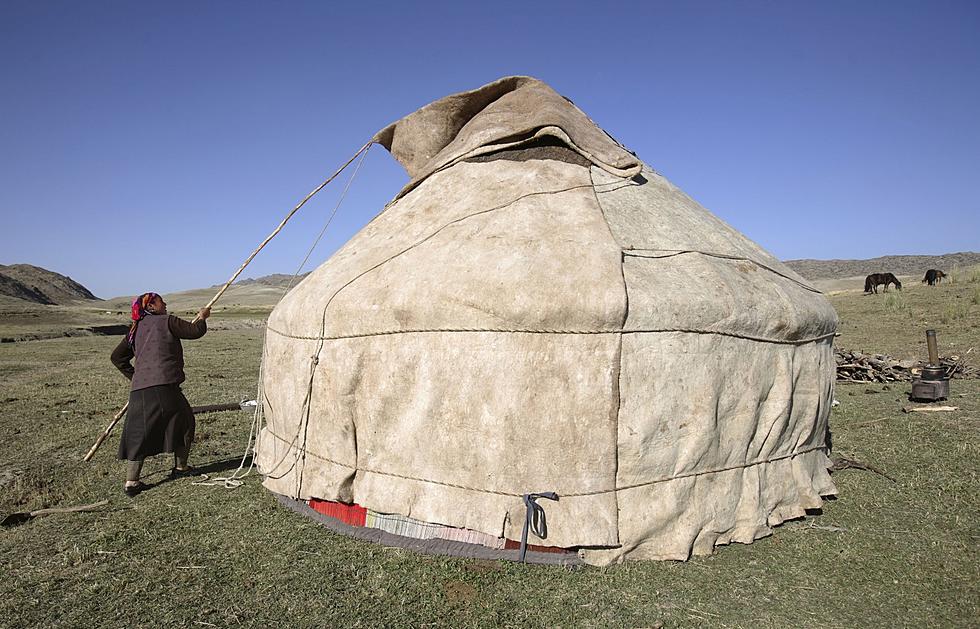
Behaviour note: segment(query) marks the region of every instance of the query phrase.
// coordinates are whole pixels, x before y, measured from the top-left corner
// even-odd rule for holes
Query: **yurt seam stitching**
[[[635,257],[640,257],[650,259],[658,259],[677,256],[678,255],[694,253],[716,258],[749,262],[761,268],[790,281],[814,293],[822,294],[822,291],[811,286],[783,273],[752,258],[699,250],[645,249],[624,249],[623,254]],[[640,253],[645,251],[656,252],[664,252],[669,254],[662,256],[647,256]]]
[[[795,340],[758,337],[723,331],[669,328],[616,329],[608,330],[574,330],[475,328],[429,328],[394,330],[386,330],[356,334],[329,336],[295,335],[284,332],[267,325],[268,330],[280,336],[297,340],[341,340],[402,334],[429,333],[499,333],[577,335],[620,334],[671,333],[706,334],[724,336],[757,342],[784,345],[804,345],[834,337],[837,332],[830,332],[819,336]]]
[[[783,273],[752,258],[699,250],[689,249],[681,250],[649,248],[624,248],[624,253],[638,257],[654,257],[652,256],[644,256],[632,253],[639,251],[658,251],[669,252],[673,255],[688,253],[699,253],[703,255],[721,258],[751,262],[764,269],[793,282],[810,291],[821,294],[820,290]],[[615,192],[621,189],[641,185],[628,180],[594,184],[594,192],[598,201],[599,195]],[[671,257],[669,256],[656,256],[660,257]]]
[[[588,168],[588,174],[592,187],[593,198],[612,240],[619,247],[620,267],[620,277],[622,281],[624,300],[624,307],[623,316],[619,326],[622,331],[629,320],[629,287],[625,274],[625,249],[614,232],[596,190],[596,183],[591,168]],[[615,456],[612,476],[614,487],[618,487],[620,456],[620,426],[622,407],[623,349],[623,335],[621,332],[618,336],[618,367],[616,375],[616,392],[617,404],[615,418],[614,436],[615,442],[614,452]],[[613,495],[616,509],[616,541],[620,543],[620,507],[619,492],[615,491]]]
[[[298,427],[296,435],[292,443],[302,434],[302,446],[289,469],[284,472],[281,478],[301,464],[297,477],[296,493],[300,494],[305,470],[306,444],[309,425],[309,416],[312,409],[313,382],[316,375],[316,366],[325,341],[333,339],[325,335],[327,310],[340,293],[366,275],[431,239],[448,227],[473,217],[504,209],[524,199],[539,195],[558,194],[584,188],[592,188],[591,183],[587,185],[573,186],[557,190],[547,190],[525,194],[500,205],[457,218],[443,225],[420,240],[359,273],[335,290],[323,307],[321,317],[320,335],[316,337],[309,337],[308,340],[317,340],[319,344],[311,358],[313,362],[310,375],[307,396],[304,400],[304,418]],[[285,460],[285,456],[276,464],[275,468]],[[267,329],[277,333],[280,333],[267,325]]]
[[[825,443],[786,454],[741,464],[708,470],[694,471],[667,477],[663,477],[613,488],[581,492],[564,492],[560,494],[562,498],[585,497],[636,489],[641,487],[693,477],[738,470],[788,459],[826,448]],[[362,472],[421,482],[459,489],[509,497],[521,498],[524,494],[474,487],[441,481],[370,469],[337,461],[309,450],[304,447],[304,451],[311,456],[325,462],[357,472]],[[272,436],[285,443],[286,439],[278,435],[266,426],[265,430]]]
[[[442,225],[424,237],[378,263],[358,274],[335,291],[325,306],[324,311],[337,296],[342,291],[367,274],[380,268],[400,256],[423,244],[451,226],[478,216],[505,209],[527,198],[569,192],[580,189],[591,188],[591,185],[579,185],[555,190],[545,190],[527,193],[494,207],[471,213],[452,220]]]

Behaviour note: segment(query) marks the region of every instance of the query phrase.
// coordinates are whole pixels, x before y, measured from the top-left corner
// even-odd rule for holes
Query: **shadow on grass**
[[[241,463],[245,469],[251,464],[251,455],[242,463],[241,457],[228,458],[209,462],[203,465],[193,465],[195,472],[193,476],[173,477],[170,470],[162,470],[145,475],[144,479],[162,476],[161,479],[153,483],[146,483],[148,487],[147,491],[170,482],[188,479],[192,480],[197,479],[203,474],[211,475],[234,470],[238,468]]]

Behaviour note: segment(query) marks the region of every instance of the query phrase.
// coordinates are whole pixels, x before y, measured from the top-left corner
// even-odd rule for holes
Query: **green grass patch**
[[[980,615],[978,459],[980,452],[980,380],[952,382],[954,413],[904,414],[908,385],[846,385],[837,387],[832,423],[836,453],[879,467],[898,482],[865,471],[845,470],[834,474],[840,497],[826,503],[822,514],[778,527],[771,537],[683,563],[649,562],[575,570],[418,555],[341,537],[279,506],[254,476],[236,491],[193,486],[192,479],[166,480],[172,461],[163,456],[148,460],[144,479],[156,486],[133,501],[122,495],[123,465],[114,458],[118,431],[88,465],[80,459],[126,398],[126,382],[107,359],[119,338],[93,336],[0,344],[0,432],[0,514],[111,499],[110,507],[100,512],[45,516],[1,532],[0,626],[308,627],[312,626],[573,627],[832,627],[973,626]],[[898,355],[917,354],[920,330],[939,320],[945,303],[959,294],[944,285],[931,292],[920,285],[902,293],[912,317],[886,307],[884,297],[846,294],[833,297],[844,322],[843,346]],[[183,389],[193,405],[216,404],[254,395],[263,332],[260,328],[216,329],[202,339],[184,343],[189,378]],[[242,412],[200,415],[192,463],[218,471],[235,467],[245,445],[250,417]],[[980,332],[967,316],[940,329],[940,348],[980,346]]]
[[[980,265],[976,265],[964,268],[957,266],[948,272],[945,281],[949,283],[956,283],[960,282],[973,284],[980,283]]]
[[[943,309],[940,320],[943,324],[949,324],[955,322],[960,319],[964,319],[969,316],[971,309],[971,304],[977,303],[971,297],[971,302],[956,302],[948,303]]]
[[[908,301],[901,292],[896,291],[886,294],[884,302],[884,306],[893,313],[902,316],[912,317],[912,311]]]
[[[953,283],[945,282],[932,287],[918,282],[907,282],[901,291],[890,290],[886,293],[867,294],[854,290],[832,294],[829,298],[840,318],[840,336],[835,343],[840,347],[871,353],[880,353],[903,359],[912,358],[921,359],[926,358],[925,329],[937,329],[940,353],[944,355],[957,355],[977,362],[976,354],[980,351],[980,306],[973,298],[977,291],[976,286],[966,282]]]

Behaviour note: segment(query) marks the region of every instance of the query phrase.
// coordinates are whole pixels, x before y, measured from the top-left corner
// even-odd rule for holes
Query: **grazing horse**
[[[901,282],[891,273],[875,273],[867,276],[865,282],[864,293],[877,293],[877,287],[880,285],[884,285],[884,290],[887,290],[889,284],[894,284],[897,290],[902,290]]]
[[[933,286],[940,283],[942,279],[946,277],[946,275],[943,271],[935,269],[928,269],[922,282],[923,283],[928,283],[928,285]]]

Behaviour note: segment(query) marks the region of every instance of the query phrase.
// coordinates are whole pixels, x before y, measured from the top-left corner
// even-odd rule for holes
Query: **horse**
[[[943,271],[935,269],[928,269],[921,283],[928,283],[928,285],[933,286],[939,284],[946,275]]]
[[[864,293],[877,293],[877,287],[884,284],[884,290],[887,290],[889,284],[894,284],[897,290],[901,290],[902,286],[900,281],[891,273],[875,273],[867,276],[865,282]]]

